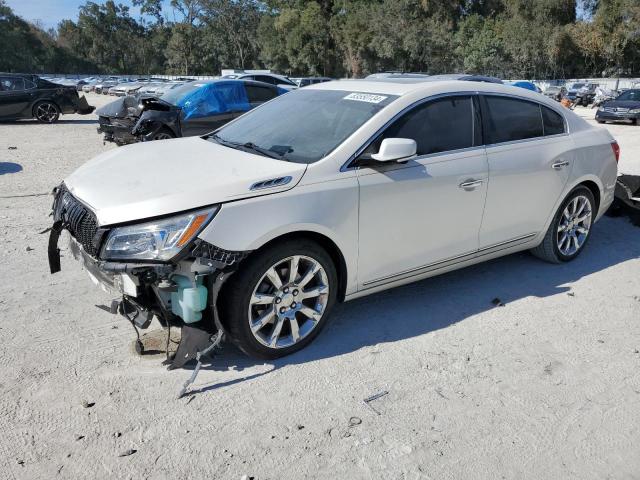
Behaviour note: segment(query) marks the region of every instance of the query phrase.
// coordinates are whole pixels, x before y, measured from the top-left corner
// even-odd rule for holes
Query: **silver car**
[[[319,334],[335,304],[526,249],[552,264],[573,261],[586,247],[594,225],[613,201],[617,173],[618,145],[606,130],[596,127],[541,94],[506,85],[453,80],[383,79],[320,83],[279,96],[206,136],[136,144],[104,153],[79,168],[56,188],[49,257],[52,272],[59,270],[58,237],[64,229],[70,233],[71,248],[96,283],[120,293],[122,300],[115,308],[145,329],[154,316],[163,326],[174,325],[211,334],[222,331],[251,357],[276,358],[301,349]]]

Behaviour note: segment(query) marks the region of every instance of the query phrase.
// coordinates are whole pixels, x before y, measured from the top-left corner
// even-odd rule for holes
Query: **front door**
[[[480,124],[477,100],[470,96],[447,96],[420,104],[398,118],[365,150],[364,155],[376,153],[383,138],[413,138],[418,144],[418,156],[404,164],[396,163],[358,169],[360,193],[358,278],[360,289],[367,289],[430,271],[474,255],[478,248],[478,240],[487,189],[488,169],[485,152],[481,141]]]
[[[25,115],[25,111],[30,105],[32,97],[30,93],[26,90],[24,78],[15,77],[4,77],[0,76],[0,119],[10,119],[19,118]],[[27,116],[31,117],[31,112],[27,112]]]

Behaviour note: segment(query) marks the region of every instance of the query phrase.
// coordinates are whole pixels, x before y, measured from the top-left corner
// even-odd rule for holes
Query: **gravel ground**
[[[83,162],[106,149],[96,131],[96,117],[68,116],[56,126],[24,122],[0,125],[0,328],[4,342],[0,354],[0,470],[3,478],[241,479],[319,478],[444,479],[640,479],[640,253],[639,230],[623,218],[605,218],[595,227],[589,247],[575,263],[558,266],[542,263],[525,252],[339,306],[330,325],[310,348],[280,361],[265,363],[251,361],[227,344],[194,384],[195,394],[177,401],[176,395],[190,370],[168,372],[160,364],[163,354],[140,357],[133,352],[133,329],[123,320],[94,307],[110,300],[64,251],[63,272],[50,276],[46,258],[46,236],[37,233],[50,225],[50,196],[42,195]],[[640,126],[608,125],[622,147],[621,171],[640,173]],[[162,333],[156,325],[146,338],[147,346],[161,345]],[[362,399],[383,390],[389,393],[366,405]],[[101,106],[107,98],[89,94],[90,103]],[[577,112],[592,119],[595,110],[582,109]],[[501,308],[491,304],[496,297],[506,304]]]

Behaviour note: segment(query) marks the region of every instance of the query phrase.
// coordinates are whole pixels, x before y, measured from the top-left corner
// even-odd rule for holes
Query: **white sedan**
[[[294,352],[311,342],[324,326],[334,304],[526,249],[550,263],[572,262],[585,249],[594,225],[613,201],[617,173],[618,145],[606,130],[591,126],[572,112],[537,93],[500,84],[453,80],[396,79],[323,82],[277,97],[206,136],[138,144],[106,152],[79,168],[57,189],[49,254],[52,272],[60,268],[55,248],[61,230],[69,230],[72,245],[94,280],[122,294],[123,308],[139,327],[146,327],[153,315],[164,325],[188,326],[212,334],[221,328],[243,351],[254,357],[275,358]]]

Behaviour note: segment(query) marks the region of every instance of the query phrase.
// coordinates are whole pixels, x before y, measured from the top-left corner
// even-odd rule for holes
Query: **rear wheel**
[[[336,299],[337,289],[337,276],[335,267],[328,253],[313,241],[303,239],[287,241],[248,258],[226,285],[221,300],[222,319],[233,342],[249,356],[267,359],[275,359],[302,349],[316,337],[324,326]]]
[[[584,248],[590,236],[592,224],[595,214],[595,201],[592,193],[587,187],[579,186],[571,192],[561,205],[552,222],[541,244],[530,251],[535,255],[546,261],[553,263],[559,263],[571,261],[579,255]]]
[[[56,122],[59,118],[60,114],[58,108],[54,103],[47,101],[43,101],[37,103],[34,107],[33,112],[34,116],[39,122],[44,123],[52,123]]]

